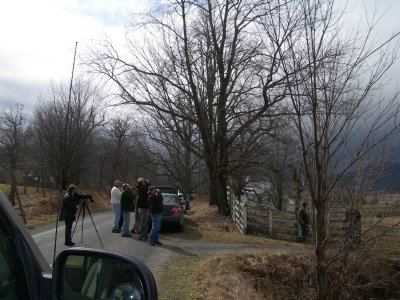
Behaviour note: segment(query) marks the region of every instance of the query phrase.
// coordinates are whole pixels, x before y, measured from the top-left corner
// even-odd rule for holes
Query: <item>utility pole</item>
[[[62,204],[63,198],[62,192],[63,190],[63,183],[64,179],[63,176],[65,164],[66,141],[67,137],[68,124],[70,111],[71,101],[71,97],[73,81],[74,72],[76,56],[78,42],[75,43],[75,48],[73,62],[71,77],[69,92],[67,108],[63,137],[63,142],[61,145],[60,153],[61,157],[61,163],[59,183],[60,197],[59,206],[59,210],[56,217],[56,225],[54,245],[53,260],[53,265],[55,261],[56,251],[58,228],[59,215],[61,211],[63,203]]]

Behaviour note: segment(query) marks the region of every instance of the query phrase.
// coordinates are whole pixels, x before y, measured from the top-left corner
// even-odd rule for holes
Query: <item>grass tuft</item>
[[[178,256],[176,257],[172,257],[160,266],[160,270],[157,274],[158,290],[163,292],[159,292],[159,299],[162,300],[178,299],[183,300],[190,300],[195,299],[199,294],[199,290],[197,284],[199,273],[198,264],[200,260],[198,257],[186,256],[184,257]]]

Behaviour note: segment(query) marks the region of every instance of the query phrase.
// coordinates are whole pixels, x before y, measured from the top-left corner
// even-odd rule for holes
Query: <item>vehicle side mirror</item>
[[[157,299],[157,290],[154,278],[150,270],[144,263],[137,259],[124,255],[108,252],[101,250],[81,248],[76,248],[66,249],[59,254],[53,266],[52,287],[53,295],[53,299],[77,300],[84,299],[116,299],[120,300],[127,299],[150,300]]]

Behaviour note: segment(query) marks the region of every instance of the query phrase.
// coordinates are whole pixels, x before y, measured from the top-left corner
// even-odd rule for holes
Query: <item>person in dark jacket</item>
[[[305,241],[308,235],[310,219],[309,218],[307,210],[307,203],[305,202],[303,202],[301,208],[299,209],[298,216],[298,221],[300,225],[301,229],[301,236],[299,236],[298,240],[301,241]]]
[[[150,181],[143,178],[139,178],[136,188],[137,196],[137,214],[139,225],[139,240],[148,241],[148,223],[149,213],[148,194],[148,189],[150,185]]]
[[[92,195],[81,195],[77,193],[77,187],[74,185],[69,185],[68,192],[64,195],[63,199],[62,208],[62,217],[65,222],[65,246],[73,246],[76,244],[72,240],[71,233],[73,221],[75,220],[75,216],[77,211],[77,206],[80,202],[80,200],[87,199],[92,199]]]
[[[122,187],[123,193],[122,191],[121,198],[121,210],[123,218],[122,235],[122,237],[129,237],[133,236],[129,233],[129,227],[131,211],[134,209],[134,193],[133,193],[129,184],[125,183],[124,183]]]
[[[154,186],[150,186],[148,190],[148,197],[149,211],[151,216],[152,222],[152,226],[151,231],[148,238],[149,245],[153,246],[158,245],[162,245],[158,238],[159,232],[161,228],[162,213],[164,209],[163,202],[163,197],[160,190],[155,188]]]

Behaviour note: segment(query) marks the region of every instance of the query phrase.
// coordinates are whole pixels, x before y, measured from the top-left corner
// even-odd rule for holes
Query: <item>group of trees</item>
[[[21,170],[27,184],[31,183],[43,187],[51,187],[63,190],[71,183],[98,188],[108,192],[113,183],[117,178],[134,185],[139,177],[149,178],[156,184],[165,184],[177,186],[185,193],[191,193],[194,188],[191,183],[191,172],[198,169],[188,164],[180,157],[182,145],[174,144],[165,138],[160,138],[162,130],[158,136],[155,130],[157,123],[144,119],[140,121],[140,113],[127,110],[107,111],[103,98],[90,82],[79,79],[73,83],[70,97],[68,86],[51,84],[38,98],[38,102],[31,115],[27,115],[20,104],[0,110],[1,121],[0,134],[0,147],[1,151],[0,164],[1,170]]]
[[[102,186],[120,177],[132,182],[139,176],[153,175],[168,179],[186,192],[193,190],[194,180],[205,171],[210,203],[217,205],[221,214],[230,215],[230,209],[226,194],[228,179],[233,177],[240,188],[250,178],[268,179],[272,186],[271,196],[279,207],[287,190],[285,184],[296,173],[296,193],[311,200],[315,222],[318,299],[326,299],[326,251],[326,213],[339,188],[354,196],[357,183],[343,190],[344,181],[357,172],[360,185],[375,164],[380,165],[382,156],[374,153],[399,127],[397,92],[392,95],[383,90],[386,75],[397,59],[397,33],[377,41],[373,34],[375,20],[371,20],[363,30],[347,31],[344,24],[346,13],[335,5],[335,0],[247,0],[176,0],[164,5],[158,5],[146,15],[138,16],[127,41],[129,52],[119,52],[110,40],[92,47],[84,60],[90,71],[113,85],[114,94],[105,96],[117,98],[126,112],[112,119],[105,116],[100,96],[90,83],[79,81],[73,85],[72,101],[68,101],[65,87],[51,87],[48,94],[41,96],[31,123],[20,136],[29,146],[31,160],[9,160],[9,168],[19,168],[18,163],[24,163],[41,172],[43,178],[52,178],[63,187],[68,182],[84,182]],[[12,119],[19,126],[21,110],[17,108]],[[4,136],[5,131],[3,126],[0,133]]]

